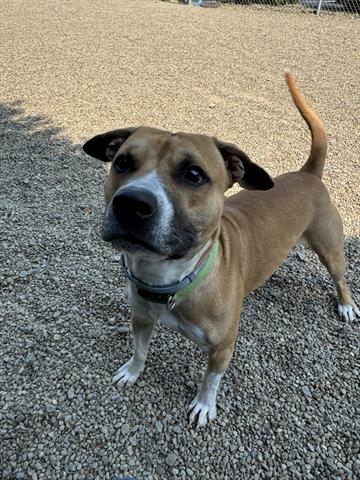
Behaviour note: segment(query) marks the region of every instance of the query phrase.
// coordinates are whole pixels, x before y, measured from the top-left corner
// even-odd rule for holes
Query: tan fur
[[[340,215],[331,201],[325,186],[320,179],[326,154],[326,136],[321,122],[297,91],[293,77],[287,75],[290,90],[297,106],[310,127],[312,134],[312,149],[308,160],[299,172],[288,173],[275,178],[275,186],[269,191],[254,191],[244,190],[226,199],[218,233],[222,249],[217,268],[200,291],[194,291],[192,298],[186,305],[180,307],[187,318],[196,307],[193,320],[208,332],[209,338],[213,346],[209,353],[209,361],[216,371],[222,371],[230,360],[238,329],[240,308],[245,297],[271,276],[300,238],[304,238],[327,268],[335,283],[340,303],[353,304],[344,276],[345,272],[345,261],[343,247],[343,230]]]
[[[232,157],[237,147],[222,143],[208,136],[179,133],[173,134],[161,130],[139,127],[121,145],[114,160],[130,151],[136,160],[136,170],[130,177],[140,177],[155,170],[166,187],[172,200],[198,228],[197,242],[187,254],[190,259],[208,239],[220,241],[220,249],[214,268],[204,281],[174,308],[179,318],[197,325],[205,334],[205,342],[208,347],[208,369],[212,372],[224,372],[230,361],[237,336],[243,299],[269,277],[284,260],[292,247],[303,239],[319,256],[335,282],[340,304],[351,305],[358,311],[353,303],[344,278],[345,270],[342,223],[338,211],[332,203],[321,179],[327,148],[326,134],[320,119],[313,113],[297,89],[293,77],[287,74],[287,82],[295,104],[310,128],[312,139],[312,146],[308,160],[299,171],[285,174],[275,178],[273,188],[266,190],[244,190],[224,200],[224,191],[228,188],[231,175],[237,175],[236,180],[252,189],[251,178],[246,178],[247,167],[253,165],[246,155],[242,156],[244,164],[238,168]],[[211,178],[211,183],[200,188],[189,188],[179,183],[174,176],[177,166],[189,152],[195,161]],[[112,166],[105,188],[105,195],[107,202],[128,178],[117,174]],[[134,322],[135,333],[148,328],[149,320],[137,318]],[[95,142],[102,141],[102,136],[97,136]],[[110,137],[115,138],[117,133],[110,132]]]

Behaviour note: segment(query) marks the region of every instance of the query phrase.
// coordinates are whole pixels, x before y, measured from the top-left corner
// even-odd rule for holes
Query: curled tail
[[[327,151],[327,139],[324,127],[320,119],[311,109],[306,102],[302,94],[298,91],[294,77],[290,74],[286,72],[286,80],[295,105],[306,122],[311,132],[312,142],[310,154],[307,160],[300,170],[313,174],[321,178],[323,172]]]

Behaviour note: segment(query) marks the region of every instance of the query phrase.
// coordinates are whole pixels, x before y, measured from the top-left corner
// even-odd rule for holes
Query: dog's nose
[[[158,208],[158,204],[157,197],[151,192],[147,190],[131,188],[130,187],[122,190],[113,198],[113,211],[118,220],[123,224],[132,225],[134,226],[150,219],[154,216]]]

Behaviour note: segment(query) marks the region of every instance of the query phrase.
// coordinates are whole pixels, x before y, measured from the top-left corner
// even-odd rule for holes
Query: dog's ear
[[[267,190],[273,187],[274,183],[270,176],[262,167],[251,161],[247,154],[240,149],[235,145],[215,140],[216,145],[222,156],[226,167],[230,175],[231,181],[230,186],[237,181],[243,188],[255,190]]]
[[[107,162],[112,161],[119,148],[136,129],[135,127],[131,127],[127,128],[114,130],[101,134],[97,135],[86,142],[83,146],[83,150],[89,155],[102,161]]]

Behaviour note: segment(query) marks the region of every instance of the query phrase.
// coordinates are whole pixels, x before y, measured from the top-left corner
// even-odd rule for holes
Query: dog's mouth
[[[118,233],[108,233],[103,231],[102,236],[103,240],[107,242],[111,242],[114,247],[119,250],[134,251],[141,250],[159,254],[161,253],[157,247],[152,244],[152,242],[148,241],[141,237],[135,234],[130,232]]]
[[[132,232],[107,232],[103,230],[102,235],[103,240],[111,243],[116,250],[123,251],[130,253],[135,253],[154,254],[169,259],[167,260],[179,259],[185,256],[194,245],[194,241],[195,239],[190,236],[186,237],[186,241],[182,240],[176,235],[168,235],[168,238],[156,238],[152,241],[152,237],[149,233],[148,238],[144,238],[144,235],[140,235]]]
[[[104,241],[109,242],[118,250],[132,253],[153,254],[170,259],[176,259],[181,258],[186,255],[196,243],[197,237],[197,232],[189,221],[185,221],[184,217],[179,214],[172,220],[167,228],[162,231],[160,222],[144,222],[140,226],[127,225],[121,224],[111,211],[106,212],[103,219],[102,230],[102,237]]]

